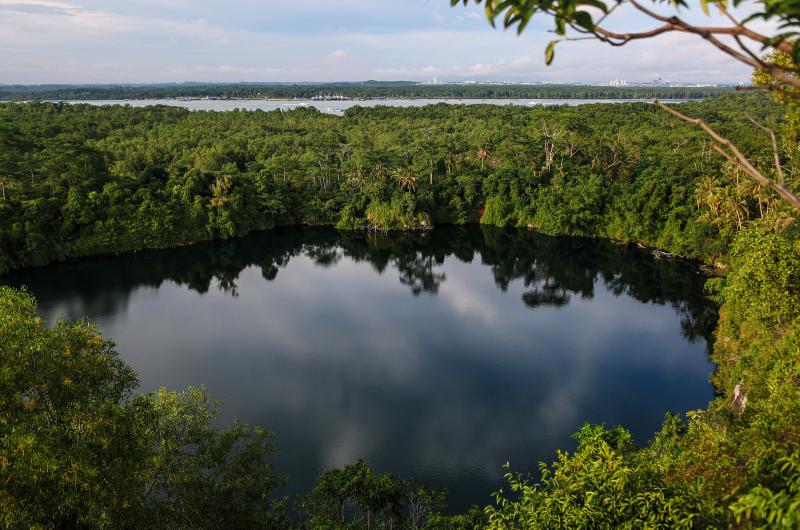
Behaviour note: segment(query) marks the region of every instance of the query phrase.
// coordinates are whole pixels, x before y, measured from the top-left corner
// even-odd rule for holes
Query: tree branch
[[[636,0],[629,0],[632,5],[638,10],[655,19],[664,22],[668,22],[676,20],[680,20],[681,24],[687,27],[693,27],[696,29],[700,29],[711,34],[718,34],[735,36],[738,35],[744,36],[761,44],[766,46],[770,45],[783,52],[791,55],[793,51],[793,46],[790,42],[784,41],[772,45],[769,37],[758,33],[746,27],[729,14],[725,8],[718,4],[720,11],[735,25],[732,27],[694,27],[675,17],[668,17],[657,13],[643,6]]]
[[[602,40],[610,44],[617,46],[622,46],[633,40],[644,39],[651,38],[664,33],[679,30],[672,24],[668,23],[664,25],[645,32],[629,33],[622,34],[606,30],[596,25],[593,32]]]
[[[747,113],[745,115],[752,124],[764,131],[768,133],[772,141],[774,161],[780,184],[784,186],[785,182],[784,173],[780,161],[779,152],[776,133],[771,129],[758,122]]]
[[[728,151],[726,152],[717,145],[713,146],[729,160],[733,162],[740,167],[758,183],[773,190],[790,203],[796,210],[800,211],[800,198],[787,188],[783,182],[776,182],[766,176],[757,169],[741,152],[730,140],[721,136],[702,120],[698,118],[691,118],[668,106],[661,103],[658,99],[654,99],[653,103],[657,106],[683,121],[698,126],[720,145],[725,147]]]
[[[766,46],[770,45],[769,38],[745,27],[724,10],[723,13],[734,23],[734,27],[712,27],[694,26],[675,16],[667,16],[661,15],[645,7],[634,0],[628,0],[636,9],[657,21],[663,22],[663,25],[647,31],[634,33],[619,33],[610,31],[597,25],[590,32],[602,41],[614,46],[622,46],[633,40],[652,38],[661,34],[676,31],[695,34],[706,40],[726,54],[747,65],[762,70],[780,82],[791,86],[800,89],[800,80],[779,66],[765,62],[750,52],[739,39],[742,35]],[[719,40],[716,35],[727,35],[735,38],[746,54],[738,51]],[[793,46],[788,42],[784,41],[773,45],[777,49],[785,53],[791,54]],[[787,95],[794,98],[800,98],[800,94],[794,94],[787,91]],[[588,32],[572,24],[573,28],[582,33]]]

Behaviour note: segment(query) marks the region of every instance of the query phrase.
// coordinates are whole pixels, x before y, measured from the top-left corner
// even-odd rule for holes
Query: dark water
[[[703,278],[688,264],[655,259],[647,252],[598,241],[547,237],[532,232],[453,226],[415,235],[372,236],[319,229],[283,229],[231,242],[126,257],[94,259],[36,270],[0,279],[6,283],[29,286],[46,318],[90,316],[140,375],[143,390],[204,385],[222,404],[222,422],[237,418],[272,429],[281,450],[275,465],[290,478],[285,494],[308,491],[318,471],[364,459],[378,471],[388,471],[448,489],[451,510],[490,502],[489,494],[500,485],[505,461],[520,471],[535,470],[537,461],[551,458],[556,448],[573,448],[569,436],[586,421],[628,426],[641,444],[657,430],[666,411],[684,412],[705,406],[712,394],[706,344],[717,314],[702,296]]]

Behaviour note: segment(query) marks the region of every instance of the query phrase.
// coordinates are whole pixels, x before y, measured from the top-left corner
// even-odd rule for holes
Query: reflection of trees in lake
[[[436,271],[436,265],[441,265],[441,263],[435,263],[433,257],[416,255],[417,256],[402,256],[395,260],[400,276],[400,282],[410,287],[413,294],[418,295],[423,292],[437,294],[441,283],[445,281],[446,275],[442,272]]]
[[[530,308],[567,305],[572,297],[593,298],[596,281],[601,280],[614,295],[625,294],[643,303],[670,304],[681,316],[684,336],[693,341],[702,338],[710,340],[717,316],[716,307],[703,296],[703,278],[692,264],[680,261],[655,260],[649,252],[605,241],[576,238],[553,238],[531,231],[504,229],[482,226],[438,227],[430,232],[403,234],[372,234],[317,228],[294,228],[278,229],[238,240],[197,245],[168,251],[140,253],[134,256],[90,259],[39,270],[31,270],[4,278],[7,284],[29,285],[44,307],[49,300],[73,301],[63,310],[72,317],[108,315],[125,308],[134,288],[146,286],[158,287],[165,281],[172,281],[201,293],[207,293],[214,281],[223,292],[236,297],[238,276],[245,267],[258,266],[266,280],[271,281],[294,258],[303,254],[319,266],[331,267],[346,257],[358,262],[367,262],[378,272],[396,268],[401,283],[408,286],[415,295],[426,293],[435,295],[446,279],[442,264],[449,255],[467,263],[476,258],[489,267],[498,288],[506,291],[511,283],[520,279],[526,288],[521,301]]]

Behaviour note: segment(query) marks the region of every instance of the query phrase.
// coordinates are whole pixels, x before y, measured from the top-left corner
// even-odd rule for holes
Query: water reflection
[[[4,278],[6,283],[30,286],[46,318],[90,316],[117,343],[124,358],[139,372],[144,389],[205,384],[223,403],[223,421],[237,417],[275,430],[282,450],[278,465],[290,478],[288,493],[307,490],[319,469],[349,463],[362,456],[375,467],[447,487],[453,508],[488,501],[487,494],[498,486],[504,461],[529,469],[568,443],[568,436],[585,421],[627,424],[642,443],[653,433],[666,410],[684,411],[704,406],[711,396],[705,351],[717,314],[701,293],[703,280],[688,263],[654,260],[648,252],[597,241],[542,236],[533,232],[474,227],[449,227],[412,235],[344,233],[323,229],[283,229],[227,243],[201,245],[170,251],[70,263]]]

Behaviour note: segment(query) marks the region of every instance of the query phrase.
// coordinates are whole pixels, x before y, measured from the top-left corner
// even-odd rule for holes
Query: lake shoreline
[[[544,237],[556,239],[567,238],[605,242],[647,252],[655,258],[690,263],[702,274],[708,277],[719,276],[721,269],[714,263],[707,263],[698,258],[671,253],[663,249],[638,241],[629,241],[607,237],[567,234],[548,234],[533,227],[515,226],[499,226],[477,222],[461,223],[441,223],[423,228],[412,228],[401,230],[391,229],[387,230],[370,228],[354,229],[339,228],[332,224],[299,223],[283,224],[262,230],[257,230],[232,238],[213,238],[188,241],[162,246],[144,247],[119,251],[68,257],[43,264],[16,268],[0,273],[0,281],[12,275],[67,264],[77,264],[94,260],[105,260],[126,257],[133,257],[139,254],[161,253],[179,249],[208,245],[218,245],[265,235],[283,230],[310,228],[324,229],[339,233],[377,235],[392,237],[404,235],[424,235],[438,228],[461,227],[489,227],[493,229],[536,233]]]

